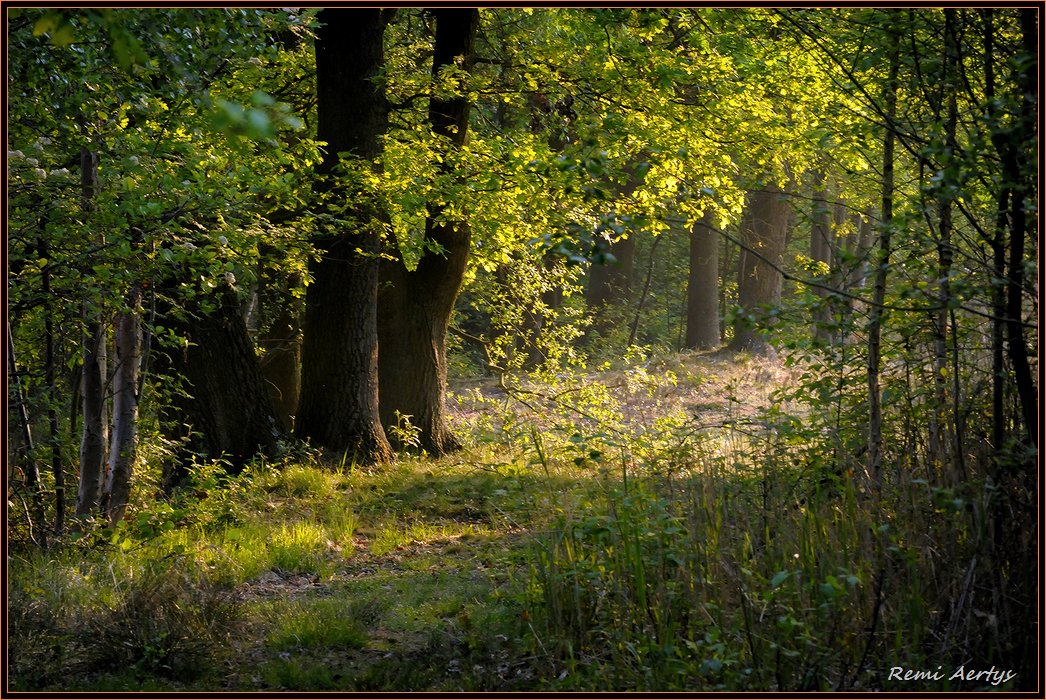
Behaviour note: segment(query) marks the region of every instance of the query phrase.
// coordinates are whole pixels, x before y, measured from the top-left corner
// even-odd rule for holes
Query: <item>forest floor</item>
[[[391,468],[349,476],[338,496],[357,517],[350,557],[324,577],[269,570],[237,587],[236,596],[251,611],[252,626],[229,659],[224,689],[457,690],[483,689],[524,690],[567,681],[568,667],[543,652],[540,634],[528,621],[530,616],[522,591],[530,585],[535,533],[548,524],[550,512],[573,497],[581,502],[596,485],[596,473],[556,466],[556,474],[538,474],[518,467],[511,449],[488,436],[494,449],[469,449],[441,460],[403,459]],[[638,376],[635,370],[592,373],[584,378],[585,384],[604,386],[613,394],[625,421],[650,420],[673,411],[686,411],[702,426],[717,426],[752,416],[792,374],[781,362],[720,352],[656,362]],[[361,624],[361,634],[347,645],[309,640],[291,627],[274,634],[272,619],[286,618],[288,609],[310,615],[350,614]],[[514,403],[494,379],[459,381],[452,387],[451,418],[461,425],[475,425],[493,402]],[[535,640],[525,649],[518,644],[521,631],[529,631]],[[539,387],[518,387],[524,400]],[[549,481],[555,481],[554,498],[548,495]],[[675,376],[673,382],[665,382],[666,370]]]
[[[30,601],[15,594],[16,623],[30,628],[41,615],[95,630],[95,640],[78,640],[52,678],[38,672],[48,637],[37,629],[15,655],[11,668],[15,687],[54,690],[516,690],[554,687],[572,672],[548,649],[531,621],[536,536],[571,503],[585,503],[607,474],[554,458],[540,466],[526,451],[528,428],[563,432],[553,413],[573,430],[604,423],[649,423],[666,414],[681,411],[710,427],[753,412],[789,375],[782,363],[724,353],[684,355],[567,379],[559,388],[521,383],[513,387],[514,400],[491,378],[453,382],[450,406],[452,421],[472,438],[466,449],[441,459],[401,457],[395,464],[374,470],[291,466],[200,501],[197,529],[177,527],[157,538],[127,536],[120,550],[88,562],[74,553],[51,560],[50,587],[23,571],[27,587],[38,595]],[[200,653],[197,645],[168,643],[187,622],[148,623],[133,618],[132,591],[148,600],[165,594],[161,583],[116,584],[112,595],[125,601],[101,608],[82,601],[107,597],[85,590],[94,570],[127,568],[128,578],[173,556],[219,580],[221,611],[205,623],[228,631],[208,653],[222,662],[213,668],[187,661]],[[138,625],[125,654],[97,654],[90,647]],[[178,677],[179,663],[193,665],[190,681]],[[248,553],[252,543],[267,543],[269,554]],[[140,524],[149,521],[145,505],[138,514]],[[614,411],[593,415],[610,401]]]
[[[54,554],[13,554],[8,561],[11,689],[53,691],[389,691],[678,690],[886,688],[867,666],[866,627],[879,609],[867,537],[875,521],[851,487],[818,501],[821,488],[799,460],[812,429],[787,394],[799,386],[799,370],[786,361],[719,352],[663,356],[587,374],[502,383],[490,378],[453,382],[450,417],[466,447],[443,458],[401,456],[394,464],[371,469],[326,463],[307,453],[230,478],[218,467],[199,470],[196,491],[183,503],[166,504],[142,494],[122,527]],[[913,511],[892,548],[919,581],[917,552],[954,540],[951,521]],[[881,616],[934,606],[921,586],[899,588]],[[751,628],[752,605],[778,624]],[[953,577],[961,581],[966,564],[956,556]],[[780,649],[773,663],[761,662],[770,649]]]

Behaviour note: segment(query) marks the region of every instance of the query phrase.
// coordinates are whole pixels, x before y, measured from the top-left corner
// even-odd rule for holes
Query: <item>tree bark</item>
[[[1006,236],[1011,184],[1000,188],[996,196],[996,223],[989,242],[993,253],[992,318],[992,445],[997,454],[995,479],[1001,482],[998,466],[1007,434],[1005,400],[1007,392],[1008,378],[1004,363],[1006,323]],[[996,101],[994,62],[996,58],[994,44],[994,8],[981,9],[984,19],[983,50],[984,87],[986,111],[986,121],[990,124],[998,119]]]
[[[381,347],[379,366],[382,422],[387,427],[397,425],[397,414],[410,417],[411,424],[420,429],[421,447],[434,454],[443,454],[458,448],[459,444],[447,425],[444,405],[447,386],[446,337],[450,317],[464,278],[471,240],[470,231],[465,222],[444,220],[442,204],[431,202],[424,237],[439,247],[440,253],[426,252],[414,270],[407,269],[397,251],[392,251],[394,259],[383,266],[383,283],[379,298],[378,328]],[[436,29],[432,74],[435,80],[444,67],[460,61],[466,70],[471,69],[474,37],[478,24],[478,11],[474,9],[435,9]],[[470,106],[466,96],[430,99],[429,120],[433,132],[450,150],[462,146],[466,138]],[[450,168],[444,158],[442,167],[447,174]]]
[[[953,423],[949,427],[946,414],[949,312],[951,293],[950,279],[953,253],[951,240],[953,227],[951,190],[958,184],[945,179],[935,196],[938,206],[938,233],[937,240],[938,268],[936,274],[938,285],[938,308],[932,316],[933,340],[934,402],[929,420],[928,450],[931,460],[942,467],[957,462],[962,465],[962,456],[959,450],[949,453],[949,446],[961,439],[958,431],[960,418],[958,410],[953,412]],[[946,171],[953,169],[949,158],[959,155],[956,141],[957,107],[954,64],[958,57],[956,14],[955,8],[945,8],[945,38],[942,62],[943,91],[947,104],[947,115],[944,126],[947,155],[942,160],[941,167]],[[954,483],[965,480],[964,468],[946,476],[955,477]],[[955,438],[949,441],[949,428]],[[959,400],[959,396],[953,392],[953,399]],[[953,374],[953,382],[960,378]]]
[[[686,347],[693,349],[705,349],[717,347],[720,342],[719,296],[718,287],[719,272],[718,263],[720,242],[710,215],[706,213],[702,220],[695,222],[690,232],[690,260],[687,290]]]
[[[106,337],[104,327],[98,319],[89,318],[84,334],[84,354],[81,384],[83,419],[82,436],[79,455],[80,473],[76,507],[76,515],[88,515],[99,507],[105,455],[105,444],[108,437],[107,423],[104,419],[104,402]]]
[[[127,308],[120,313],[117,321],[115,347],[116,353],[113,380],[113,423],[107,480],[102,498],[102,509],[113,526],[122,519],[129,500],[133,468],[137,450],[138,398],[138,377],[140,356],[141,330],[140,306],[141,302],[141,288],[135,285],[127,297]]]
[[[85,331],[83,341],[83,362],[81,370],[81,384],[83,421],[79,460],[80,471],[76,507],[76,515],[88,515],[99,507],[105,460],[105,448],[108,437],[108,423],[105,419],[104,402],[104,390],[106,379],[106,334],[100,311],[92,303],[84,301]],[[81,148],[81,199],[85,213],[90,213],[94,194],[97,187],[97,154],[85,148]]]
[[[615,261],[604,264],[592,264],[589,273],[589,281],[586,291],[586,303],[589,309],[596,313],[601,309],[626,299],[631,291],[635,264],[636,238],[635,233],[630,233],[624,237],[612,242],[608,251]]]
[[[65,514],[65,493],[64,462],[61,452],[61,443],[56,396],[56,371],[54,314],[50,284],[51,268],[49,264],[43,266],[41,273],[41,290],[43,301],[44,333],[44,377],[48,398],[46,410],[48,429],[48,442],[55,493],[55,514],[53,530],[56,535],[61,535],[64,528]],[[38,252],[40,259],[50,261],[50,251],[46,239],[41,236],[38,241]]]
[[[272,323],[269,329],[258,342],[265,351],[260,360],[260,369],[276,414],[285,432],[290,433],[294,430],[294,420],[301,394],[301,352],[302,342],[300,324],[300,311],[297,307],[297,300],[289,300]]]
[[[314,242],[322,257],[309,265],[313,281],[307,289],[302,356],[301,393],[296,419],[296,435],[330,449],[352,455],[358,463],[376,463],[390,460],[393,456],[379,418],[377,300],[381,230],[385,216],[376,202],[366,202],[345,183],[335,182],[324,186],[333,207],[348,206],[349,211],[339,216],[342,220],[319,235]],[[339,166],[354,164],[340,156],[343,152],[366,168],[381,155],[381,139],[387,128],[387,107],[380,78],[383,67],[383,35],[385,23],[381,10],[324,9],[316,44],[319,139],[328,143],[320,173],[340,177]],[[339,230],[346,220],[351,230]]]
[[[192,456],[227,460],[233,469],[238,469],[259,453],[276,454],[283,434],[259,369],[256,355],[240,311],[235,291],[226,286],[206,301],[214,307],[203,310],[199,301],[189,302],[189,308],[178,315],[169,312],[166,325],[189,342],[187,347],[171,349],[165,370],[184,379],[186,395],[177,398],[168,419],[177,426],[171,439],[185,441],[183,452],[165,468],[164,487],[168,492],[182,483],[187,474],[186,468]]]
[[[811,217],[810,259],[815,262],[822,263],[828,267],[828,273],[821,277],[825,282],[830,283],[833,260],[834,235],[828,202],[828,194],[824,174],[818,171],[815,176]],[[832,319],[832,307],[828,299],[828,290],[815,286],[812,293],[820,299],[820,304],[816,309],[813,316],[813,325],[814,337],[825,344],[832,341],[831,323]]]
[[[759,353],[769,351],[770,347],[763,333],[773,324],[767,310],[780,303],[783,280],[781,273],[774,266],[779,267],[786,243],[790,210],[782,192],[776,185],[768,184],[765,189],[750,193],[747,208],[741,222],[741,236],[746,246],[757,251],[773,265],[766,262],[746,249],[742,249],[738,289],[738,303],[743,311],[734,325],[734,337],[730,345],[731,350],[747,350]]]

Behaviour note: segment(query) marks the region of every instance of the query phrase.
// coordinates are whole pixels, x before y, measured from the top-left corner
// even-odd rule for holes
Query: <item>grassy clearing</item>
[[[979,582],[987,574],[979,560],[979,493],[935,489],[898,471],[876,498],[861,488],[841,438],[825,441],[822,419],[776,389],[791,382],[790,368],[749,358],[708,355],[665,358],[593,375],[509,387],[517,401],[477,384],[455,396],[458,429],[472,441],[465,450],[445,459],[405,458],[382,470],[325,467],[307,460],[257,467],[235,478],[202,466],[192,495],[172,504],[140,503],[117,533],[97,531],[58,552],[12,553],[10,564],[11,685],[20,690],[450,691],[589,690],[958,690],[974,686],[945,680],[902,685],[888,680],[889,667],[947,668],[970,656],[1009,669],[1021,636],[992,626]]]

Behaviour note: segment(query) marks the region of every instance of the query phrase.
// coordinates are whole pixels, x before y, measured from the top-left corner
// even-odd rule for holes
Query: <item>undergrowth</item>
[[[882,483],[873,490],[862,475],[859,426],[860,386],[834,377],[796,384],[799,368],[751,357],[652,355],[636,351],[596,373],[558,372],[473,387],[454,396],[456,427],[467,448],[440,460],[406,457],[382,469],[324,465],[304,452],[279,464],[260,462],[233,476],[219,463],[195,465],[190,485],[168,500],[140,492],[118,528],[83,521],[64,543],[47,551],[15,550],[9,558],[9,674],[13,690],[684,691],[1017,689],[1032,681],[1029,669],[1004,685],[931,678],[908,684],[890,680],[890,668],[950,670],[964,663],[1015,669],[1026,631],[1014,629],[991,596],[1001,578],[1022,586],[1017,562],[986,556],[991,489],[975,477],[960,485],[945,485],[904,466],[905,445],[892,446]]]

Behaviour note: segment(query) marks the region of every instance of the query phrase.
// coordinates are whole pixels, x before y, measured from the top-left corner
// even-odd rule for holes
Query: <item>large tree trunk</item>
[[[296,434],[326,448],[350,454],[360,463],[375,463],[392,459],[392,453],[380,421],[378,385],[378,342],[376,313],[381,232],[384,214],[375,202],[365,202],[347,185],[325,186],[334,207],[348,205],[350,211],[338,217],[351,221],[351,230],[328,229],[314,241],[322,257],[309,265],[313,280],[307,290],[302,359],[301,393],[296,420]],[[318,138],[328,143],[321,172],[332,175],[342,163],[339,154],[347,152],[365,168],[381,155],[381,139],[387,127],[387,108],[382,84],[384,19],[381,10],[324,9],[316,44],[318,106]]]
[[[379,360],[382,422],[388,427],[397,425],[397,414],[410,417],[411,424],[420,429],[421,447],[435,454],[443,454],[460,446],[447,425],[444,406],[447,386],[446,335],[450,317],[463,280],[470,247],[470,232],[465,222],[443,220],[443,205],[432,202],[426,222],[425,237],[441,249],[440,253],[426,252],[414,270],[408,270],[398,255],[384,267],[384,283],[380,294],[378,323],[381,348]],[[461,61],[467,71],[471,67],[474,38],[478,23],[478,11],[474,9],[442,9],[433,11],[437,19],[432,73],[435,80],[445,67]],[[433,133],[444,140],[448,148],[457,148],[465,143],[470,105],[466,96],[430,99],[429,118]]]
[[[141,338],[141,320],[140,316],[141,290],[136,284],[129,294],[127,300],[128,308],[122,311],[117,319],[115,346],[116,354],[113,381],[113,423],[108,474],[102,500],[102,509],[112,525],[122,519],[129,499],[133,467],[137,451],[138,398],[138,380]]]
[[[741,222],[741,238],[746,247],[742,250],[738,288],[738,303],[743,312],[734,325],[734,337],[730,345],[731,350],[749,350],[755,352],[765,352],[770,349],[763,332],[770,324],[767,309],[780,303],[783,277],[779,269],[786,243],[790,210],[787,200],[777,186],[768,183],[765,189],[750,193],[747,208]]]
[[[185,441],[184,452],[166,468],[164,487],[169,491],[180,484],[186,475],[186,467],[191,455],[212,459],[223,458],[235,469],[241,467],[258,453],[275,454],[283,432],[275,415],[234,290],[227,286],[209,300],[215,307],[204,312],[197,301],[183,313],[188,320],[181,320],[172,312],[165,324],[188,341],[188,347],[171,349],[166,371],[185,379],[187,396],[181,396],[175,403],[173,417],[176,428],[172,438]]]
[[[717,347],[720,342],[719,296],[718,287],[719,272],[718,265],[720,241],[710,215],[706,213],[700,221],[695,222],[690,232],[690,260],[687,290],[686,347],[694,349],[705,349]]]
[[[635,273],[635,263],[639,231],[632,230],[627,232],[621,237],[611,241],[607,251],[614,260],[594,263],[589,267],[589,278],[585,293],[586,305],[593,319],[592,330],[601,335],[605,335],[623,320],[625,314],[613,314],[613,307],[629,300],[632,295]],[[626,168],[627,179],[623,185],[614,185],[618,192],[618,197],[627,197],[633,194],[642,181],[633,164]]]

